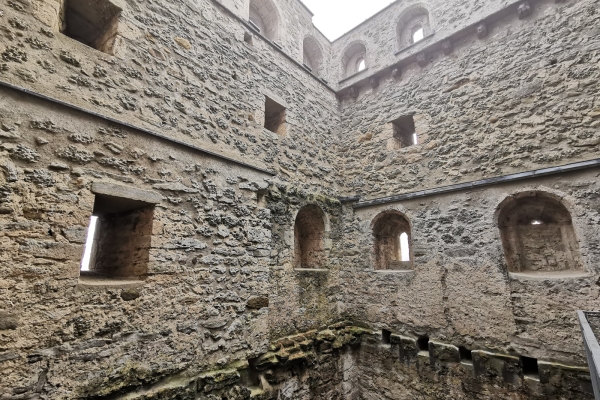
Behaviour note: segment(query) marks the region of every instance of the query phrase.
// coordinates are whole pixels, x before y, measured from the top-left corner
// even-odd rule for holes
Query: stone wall
[[[359,77],[337,93],[300,65],[303,37],[311,33],[323,47],[326,74],[338,74],[334,55],[310,22],[310,13],[296,0],[277,2],[286,23],[282,50],[253,33],[246,21],[247,2],[113,0],[121,11],[113,47],[100,52],[61,34],[63,2],[15,0],[0,4],[0,239],[0,399],[53,398],[351,399],[358,398],[552,398],[589,398],[589,388],[574,310],[598,308],[598,188],[596,167],[507,183],[490,181],[479,187],[415,196],[410,192],[594,159],[598,144],[597,1],[536,2],[532,15],[524,19],[514,11],[497,18],[487,38],[480,39],[472,32],[460,38],[450,56],[433,49],[421,68],[408,55],[400,75],[385,69],[393,43],[387,30],[380,36],[385,45],[368,68],[383,67],[381,79],[367,83]],[[507,200],[540,192],[562,204],[570,216],[560,220],[574,229],[568,243],[579,250],[577,267],[521,273],[508,271],[498,218]],[[501,9],[499,3],[463,5],[430,3],[434,41]],[[388,245],[379,246],[379,252],[398,251],[394,236],[403,231],[410,241],[410,262],[382,257],[388,269],[377,271],[373,224],[384,210],[402,217],[401,229],[381,229]],[[102,268],[82,273],[80,267],[90,215],[114,219],[118,235],[99,234]],[[375,37],[370,24],[396,18],[406,4],[399,1],[334,44],[334,48],[357,36]],[[393,120],[410,115],[419,138],[418,145],[394,142]],[[272,132],[264,128],[267,98],[285,109],[285,129]],[[402,194],[407,197],[373,205],[369,200]],[[529,377],[531,360],[538,366],[536,377]],[[460,357],[470,350],[472,369]],[[299,245],[303,231],[310,245]],[[318,210],[307,219],[301,210]]]
[[[600,76],[596,67],[600,59],[596,31],[599,16],[595,1],[558,3],[546,1],[537,3],[536,11],[528,19],[520,20],[514,13],[499,22],[487,38],[480,40],[474,35],[464,38],[451,55],[446,56],[441,52],[433,54],[430,63],[422,68],[414,63],[398,78],[388,75],[380,81],[378,87],[363,86],[357,99],[346,96],[342,103],[342,133],[339,151],[344,160],[344,174],[350,194],[361,194],[365,198],[374,198],[548,167],[596,157],[599,143],[598,84]],[[417,145],[399,149],[394,146],[391,122],[404,115],[415,115],[416,131],[420,138]]]

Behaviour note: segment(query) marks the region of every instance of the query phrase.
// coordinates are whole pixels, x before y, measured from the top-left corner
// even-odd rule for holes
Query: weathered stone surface
[[[93,182],[91,189],[92,193],[116,197],[124,198],[126,199],[140,201],[151,204],[159,204],[163,199],[162,195],[153,191],[142,190],[128,186],[119,185],[106,182]]]

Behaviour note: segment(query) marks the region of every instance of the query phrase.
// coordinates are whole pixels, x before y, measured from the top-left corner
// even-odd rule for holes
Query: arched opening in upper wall
[[[401,50],[422,40],[432,33],[430,22],[429,13],[426,8],[421,5],[413,5],[404,11],[400,17],[397,24],[397,30],[398,50]]]
[[[509,272],[553,272],[583,269],[577,240],[570,213],[559,197],[543,192],[526,192],[509,197],[500,205],[498,215],[498,223],[501,234],[503,246]]]
[[[375,263],[374,268],[377,270],[413,270],[412,244],[412,234],[410,224],[408,220],[402,213],[395,211],[385,211],[376,217],[372,225],[372,231],[374,239],[374,243]]]
[[[251,0],[249,10],[249,21],[259,29],[261,34],[271,41],[275,41],[279,40],[280,32],[280,15],[277,8],[272,0]]]
[[[355,74],[364,70],[368,67],[367,53],[365,44],[361,42],[354,42],[347,47],[343,54],[342,61],[342,66],[343,78],[349,77]]]
[[[317,205],[308,205],[301,208],[296,217],[294,229],[295,268],[316,269],[322,268],[325,264],[325,214]]]
[[[318,76],[320,75],[323,61],[323,53],[321,47],[316,38],[311,35],[304,37],[303,46],[303,63],[311,69],[313,73]]]

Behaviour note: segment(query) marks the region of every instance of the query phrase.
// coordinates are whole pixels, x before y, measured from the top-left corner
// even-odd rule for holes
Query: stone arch
[[[398,45],[399,50],[403,49],[415,43],[414,36],[419,30],[422,30],[422,38],[429,36],[432,32],[429,13],[427,9],[422,4],[415,4],[403,11],[399,18],[396,26]]]
[[[374,241],[374,247],[375,261],[374,268],[377,270],[413,270],[412,231],[410,222],[404,214],[398,211],[392,210],[388,210],[377,215],[374,219],[371,225]]]
[[[326,255],[325,250],[326,215],[321,208],[313,204],[309,204],[301,208],[296,215],[294,227],[294,262],[295,268],[315,269],[322,268],[325,264]]]
[[[323,53],[322,49],[320,45],[314,36],[309,35],[304,38],[303,45],[303,63],[312,69],[312,72],[316,75],[320,75],[321,70],[323,61]]]
[[[361,60],[364,60],[366,66],[368,66],[367,49],[365,43],[361,41],[355,41],[350,44],[346,49],[343,54],[342,59],[342,69],[343,77],[349,77],[359,72],[359,65]]]
[[[249,11],[249,20],[259,28],[261,34],[271,41],[277,41],[280,36],[280,27],[281,21],[280,14],[273,0],[250,0]]]
[[[572,222],[571,214],[561,197],[548,192],[536,191],[527,191],[510,196],[499,205],[497,213],[497,221],[501,235],[502,243],[509,272],[523,272],[527,273],[544,272],[556,272],[583,269],[578,242]]]

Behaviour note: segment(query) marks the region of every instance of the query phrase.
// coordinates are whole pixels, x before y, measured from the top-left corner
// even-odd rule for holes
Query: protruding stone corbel
[[[450,40],[446,40],[442,42],[442,48],[445,55],[448,55],[452,53],[453,51],[453,46],[451,41]]]
[[[356,99],[358,97],[359,93],[358,89],[354,86],[349,89],[349,94],[352,98]]]
[[[401,78],[402,72],[400,67],[396,67],[392,69],[392,77],[396,79],[397,79]]]
[[[428,64],[428,61],[426,53],[421,53],[417,54],[417,62],[419,66],[424,67]]]
[[[482,23],[476,27],[476,32],[479,39],[481,39],[485,38],[488,34],[488,29],[486,24]]]
[[[378,88],[379,86],[379,79],[376,77],[371,77],[369,81],[370,86],[374,89]]]
[[[531,14],[531,7],[529,3],[530,2],[523,2],[523,3],[519,5],[517,11],[519,20],[520,19],[524,19],[530,16]]]

